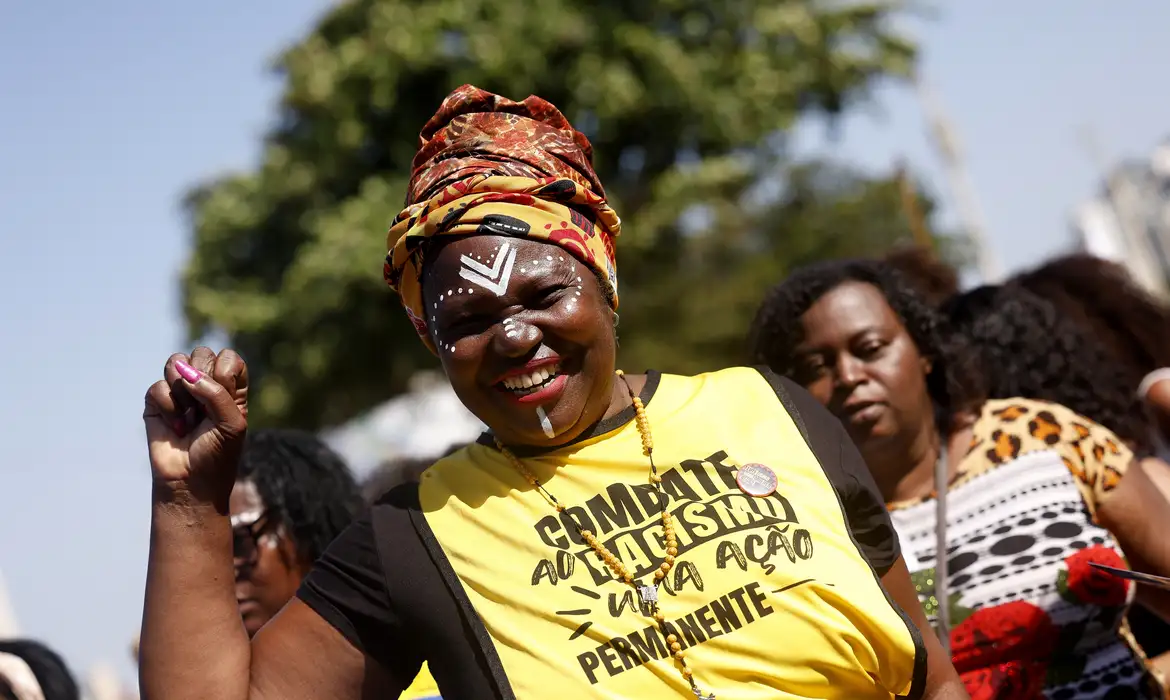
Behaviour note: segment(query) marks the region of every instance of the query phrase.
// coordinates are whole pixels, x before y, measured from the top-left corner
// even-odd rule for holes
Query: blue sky
[[[304,32],[327,4],[324,0],[176,3],[118,0],[96,3],[43,1],[0,3],[0,343],[0,564],[24,630],[63,651],[79,673],[98,660],[113,661],[128,679],[132,674],[127,647],[139,619],[148,530],[149,480],[140,419],[142,395],[170,352],[183,348],[175,279],[189,239],[177,202],[187,187],[206,177],[253,163],[279,87],[265,67],[278,50]],[[1067,246],[1071,207],[1097,190],[1095,167],[1078,141],[1079,129],[1091,126],[1113,156],[1141,156],[1170,132],[1170,104],[1160,89],[1170,54],[1163,32],[1170,23],[1170,4],[1129,0],[1101,3],[1021,3],[1002,0],[958,0],[940,8],[938,21],[913,26],[924,47],[924,70],[959,128],[992,243],[1008,270],[1029,265]],[[800,129],[802,152],[828,154],[882,170],[904,155],[946,203],[950,195],[924,133],[919,104],[909,91],[882,89],[873,108],[845,119],[839,140],[827,143],[817,124]]]

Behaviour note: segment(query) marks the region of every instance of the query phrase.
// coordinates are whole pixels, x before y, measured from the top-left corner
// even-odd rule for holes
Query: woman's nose
[[[842,353],[838,358],[836,365],[835,378],[835,383],[840,387],[850,388],[864,381],[865,377],[865,370],[864,363],[857,358],[847,353]]]
[[[496,330],[494,342],[495,341],[497,352],[505,356],[512,357],[522,356],[529,353],[543,341],[543,334],[537,326],[517,316],[512,316],[503,320]]]

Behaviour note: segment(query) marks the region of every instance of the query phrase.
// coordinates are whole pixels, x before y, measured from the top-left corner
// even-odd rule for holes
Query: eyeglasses
[[[265,531],[271,523],[269,510],[253,511],[232,516],[231,520],[232,532],[233,556],[238,565],[249,566],[255,565],[258,558],[259,548],[261,540],[265,535]]]

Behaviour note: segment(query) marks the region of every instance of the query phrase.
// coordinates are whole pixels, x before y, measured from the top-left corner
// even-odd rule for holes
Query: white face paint
[[[572,260],[563,254],[552,254],[538,255],[529,260],[519,261],[516,248],[506,241],[494,248],[494,252],[484,255],[461,255],[459,276],[466,281],[489,291],[498,296],[506,295],[515,268],[519,265],[519,272],[524,275],[536,275],[550,271],[554,265],[573,265]],[[464,294],[472,295],[474,288],[470,285],[465,287],[442,289],[437,302],[432,303],[433,311]],[[502,321],[505,336],[510,339],[519,339],[530,329],[511,316]],[[437,348],[444,352],[452,352],[456,349],[454,344],[439,337],[434,324],[437,324],[437,314],[431,314],[432,337]],[[581,300],[582,278],[577,275],[573,297],[566,300],[571,307]]]
[[[537,416],[540,422],[543,431],[548,438],[554,438],[555,434],[550,420],[542,407],[537,406],[536,410]]]
[[[504,295],[508,287],[516,257],[516,253],[506,241],[501,246],[492,266],[488,266],[466,255],[461,256],[460,277],[500,296]]]

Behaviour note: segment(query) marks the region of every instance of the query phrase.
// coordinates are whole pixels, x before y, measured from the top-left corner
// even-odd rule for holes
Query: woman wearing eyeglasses
[[[232,528],[237,601],[247,634],[252,637],[293,598],[304,577],[329,544],[349,525],[363,504],[360,489],[344,461],[314,434],[293,430],[260,430],[249,433],[228,504]],[[435,682],[425,665],[401,697],[405,700],[431,700],[439,697]]]
[[[239,465],[237,480],[229,500],[236,581],[236,596],[247,633],[252,636],[294,596],[305,574],[331,541],[352,521],[362,504],[359,487],[343,460],[318,438],[310,433],[293,430],[257,430],[249,434]]]

